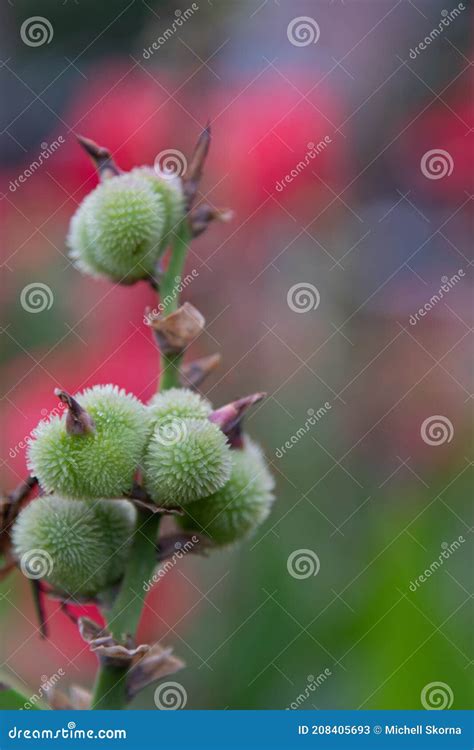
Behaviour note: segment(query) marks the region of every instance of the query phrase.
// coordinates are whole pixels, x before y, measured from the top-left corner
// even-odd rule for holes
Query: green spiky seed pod
[[[144,476],[146,488],[157,504],[167,507],[185,505],[209,494],[223,486],[230,476],[231,459],[227,439],[218,427],[205,419],[174,418],[161,420],[157,423],[149,444],[144,462]]]
[[[163,232],[163,238],[160,247],[160,254],[165,248],[171,232],[176,229],[185,212],[185,200],[181,178],[177,174],[161,173],[155,169],[147,166],[135,167],[131,172],[132,175],[138,175],[147,179],[153,191],[163,200],[165,207],[165,226]]]
[[[29,578],[46,580],[56,589],[74,597],[92,597],[118,581],[123,574],[129,551],[129,544],[133,534],[136,512],[132,504],[124,500],[115,501],[99,500],[92,502],[72,501],[56,496],[43,496],[29,504],[20,514],[13,528],[12,536],[15,553],[24,574]]]
[[[162,198],[152,188],[148,179],[137,174],[122,174],[106,180],[98,185],[86,198],[72,218],[68,241],[72,257],[81,270],[98,275],[105,275],[114,280],[129,283],[150,276],[154,271],[166,222],[166,207]]]
[[[151,418],[154,423],[164,419],[181,419],[185,418],[202,419],[206,419],[211,412],[212,408],[211,403],[197,393],[185,388],[172,388],[161,393],[156,394],[151,400],[148,405],[148,410]]]
[[[232,469],[229,481],[213,495],[197,501],[187,508],[184,516],[178,518],[179,523],[186,529],[199,531],[209,537],[215,545],[221,546],[230,544],[251,534],[268,517],[274,497],[273,493],[274,481],[261,450],[258,445],[246,437],[243,449],[231,450]]]
[[[134,396],[112,385],[93,387],[76,396],[77,401],[93,421],[93,429],[82,434],[72,434],[67,430],[67,414],[39,423],[28,448],[28,467],[46,492],[57,492],[65,497],[82,499],[106,497],[121,497],[131,490],[136,469],[141,462],[145,444],[150,432],[146,409]]]

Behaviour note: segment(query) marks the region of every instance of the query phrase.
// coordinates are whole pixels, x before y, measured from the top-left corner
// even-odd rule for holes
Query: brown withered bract
[[[248,408],[265,398],[266,393],[261,392],[250,395],[229,403],[222,407],[212,412],[209,416],[210,421],[218,425],[227,437],[232,448],[243,448],[242,437],[242,421],[244,414]]]
[[[110,151],[106,148],[100,146],[90,139],[80,135],[76,135],[77,140],[86,152],[92,159],[97,169],[100,179],[104,180],[121,173],[121,171],[111,156]]]
[[[166,316],[159,316],[155,318],[150,318],[150,324],[152,328],[161,352],[164,354],[181,354],[199,334],[203,331],[205,323],[205,318],[194,306],[186,302],[175,311]]]
[[[199,386],[204,380],[220,363],[222,359],[220,353],[213,354],[203,357],[185,364],[181,366],[180,381],[182,386],[189,388],[193,390],[197,390]]]
[[[54,393],[61,401],[67,405],[68,409],[66,417],[66,429],[69,435],[81,435],[94,432],[95,428],[94,421],[83,407],[68,393],[59,389],[55,389]]]

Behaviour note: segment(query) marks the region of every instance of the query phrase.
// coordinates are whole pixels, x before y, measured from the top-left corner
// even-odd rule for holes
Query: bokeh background
[[[83,277],[71,267],[64,242],[69,220],[80,200],[98,182],[93,167],[74,139],[77,132],[108,146],[123,169],[152,161],[165,148],[188,154],[209,117],[214,137],[201,193],[201,200],[236,212],[231,224],[215,225],[193,243],[186,270],[198,273],[183,295],[206,315],[207,327],[191,354],[222,353],[223,364],[202,389],[218,405],[252,391],[267,390],[268,397],[247,420],[248,430],[263,444],[277,479],[277,499],[272,516],[251,541],[205,559],[189,555],[162,579],[150,595],[141,628],[141,638],[172,645],[188,666],[176,677],[188,693],[187,709],[347,708],[420,708],[423,687],[441,681],[452,708],[468,708],[472,698],[472,386],[472,253],[473,135],[472,10],[469,3],[422,49],[414,50],[456,6],[441,0],[338,0],[332,1],[202,0],[156,51],[144,52],[193,4],[138,0],[98,3],[91,0],[14,0],[2,4],[0,30],[2,225],[2,486],[9,490],[26,475],[25,443],[38,420],[55,408],[54,387],[76,390],[95,383],[115,382],[147,400],[154,391],[159,358],[143,318],[144,306],[156,304],[151,289],[142,282],[128,289]],[[52,638],[40,642],[28,584],[16,571],[1,583],[1,673],[18,681],[27,696],[38,689],[40,677],[64,670],[63,684],[91,685],[96,662],[55,603],[46,605]],[[37,47],[24,43],[19,32],[25,20],[38,15],[50,21],[54,36]],[[29,312],[20,301],[26,285],[40,283],[51,291],[45,310]],[[281,190],[276,185],[325,137],[327,146]],[[459,278],[424,317],[409,321],[455,273]],[[460,536],[463,540],[424,583],[409,587]],[[40,151],[54,142],[61,143],[39,169],[18,182]],[[280,449],[327,402],[324,415],[283,453]],[[309,566],[291,574],[288,559],[299,550],[309,550]],[[301,16],[309,17],[309,36],[292,35],[288,25]],[[432,417],[441,425],[430,445],[421,425]],[[133,705],[154,709],[152,689]],[[436,167],[425,154],[443,149]],[[326,669],[326,677],[316,689],[307,688]],[[306,296],[290,290],[305,283]]]

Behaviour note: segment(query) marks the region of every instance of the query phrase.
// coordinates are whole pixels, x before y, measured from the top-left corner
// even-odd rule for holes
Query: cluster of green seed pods
[[[231,447],[224,432],[211,419],[212,405],[192,390],[173,388],[157,395],[146,405],[116,386],[106,385],[85,390],[71,399],[76,411],[71,420],[71,411],[39,424],[28,450],[29,468],[46,494],[31,503],[21,512],[13,529],[13,543],[19,561],[32,550],[45,550],[52,562],[45,577],[52,586],[72,596],[93,596],[117,582],[123,574],[134,526],[135,508],[127,499],[138,476],[152,501],[161,507],[179,507],[183,512],[178,521],[184,528],[201,532],[216,546],[230,544],[248,535],[267,517],[273,500],[273,479],[260,448],[245,435],[239,447]]]

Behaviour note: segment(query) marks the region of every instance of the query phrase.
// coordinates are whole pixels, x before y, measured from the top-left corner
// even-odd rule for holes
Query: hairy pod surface
[[[144,475],[146,488],[156,502],[165,506],[185,505],[211,493],[223,486],[230,476],[231,461],[229,445],[226,438],[219,428],[206,419],[174,418],[165,418],[157,422],[148,446],[144,462]]]
[[[58,496],[48,495],[34,500],[21,512],[13,528],[12,536],[15,554],[26,577],[45,579],[56,589],[76,597],[94,596],[119,580],[123,574],[128,555],[130,541],[133,533],[136,511],[132,504],[125,500],[72,501]]]
[[[148,408],[151,418],[154,423],[164,419],[182,419],[186,418],[197,419],[206,419],[212,410],[211,403],[197,393],[185,388],[173,388],[155,395],[148,404]]]
[[[87,499],[106,497],[121,497],[131,490],[136,470],[141,462],[145,446],[150,430],[145,406],[132,395],[112,385],[94,387],[76,395],[76,399],[93,420],[94,429],[86,434],[70,435],[66,428],[66,414],[39,423],[28,448],[28,467],[46,492],[56,492],[68,498]]]
[[[185,509],[185,515],[177,519],[184,528],[197,530],[209,537],[216,546],[230,544],[251,534],[268,516],[274,499],[274,481],[260,447],[249,438],[245,436],[244,449],[231,450],[232,466],[230,479],[223,487],[210,496],[197,501]]]
[[[130,283],[153,275],[158,258],[165,248],[171,231],[182,215],[184,203],[180,186],[171,180],[160,179],[151,168],[141,167],[129,172],[112,177],[99,184],[83,201],[72,218],[68,238],[70,253],[79,269],[91,275],[106,276],[115,281]]]

